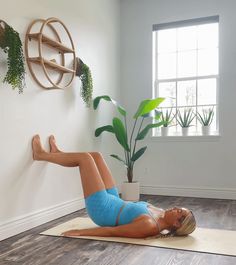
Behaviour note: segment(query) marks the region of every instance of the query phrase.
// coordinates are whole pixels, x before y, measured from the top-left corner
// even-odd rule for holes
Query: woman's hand
[[[64,232],[60,235],[69,237],[76,236],[80,236],[81,234],[80,235],[80,230],[71,230]]]

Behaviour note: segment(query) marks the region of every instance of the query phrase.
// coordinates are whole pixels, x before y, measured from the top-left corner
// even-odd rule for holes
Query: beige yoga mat
[[[186,250],[216,254],[236,256],[236,231],[214,229],[196,228],[196,230],[190,235],[186,237],[157,238],[145,239],[138,239],[115,237],[101,237],[81,236],[75,237],[78,238],[97,240],[116,242],[157,247]],[[97,227],[90,218],[83,218],[79,217],[54,227],[48,230],[41,233],[42,235],[59,236],[64,232],[69,230],[76,229],[81,229]]]

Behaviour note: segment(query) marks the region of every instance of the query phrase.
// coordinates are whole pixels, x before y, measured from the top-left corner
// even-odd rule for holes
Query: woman
[[[60,151],[56,145],[54,136],[49,136],[50,152],[46,152],[42,147],[39,136],[35,135],[32,140],[33,156],[33,160],[46,161],[68,167],[75,167],[79,166],[85,201],[87,211],[91,219],[100,227],[88,229],[74,230],[67,231],[62,235],[69,236],[100,236],[107,237],[112,236],[119,237],[144,238],[153,236],[162,237],[162,231],[170,231],[164,236],[180,236],[187,235],[193,232],[196,227],[195,219],[192,212],[185,208],[179,208],[175,207],[167,210],[163,210],[145,202],[126,202],[120,199],[112,176],[101,154],[96,152],[66,153]]]

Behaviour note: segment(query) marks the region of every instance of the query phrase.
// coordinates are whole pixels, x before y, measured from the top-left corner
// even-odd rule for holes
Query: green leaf
[[[160,105],[164,100],[164,98],[156,98],[154,99],[149,99],[143,100],[140,104],[138,109],[133,118],[135,118],[135,119],[139,117],[149,113]]]
[[[159,120],[162,112],[158,110],[154,109],[156,110],[153,110],[150,112],[141,116],[144,118],[149,118],[147,117],[154,118],[155,120]]]
[[[200,113],[197,113],[197,117],[201,124],[204,125],[205,125],[205,122],[203,118]]]
[[[163,123],[163,127],[168,127],[172,122],[175,117],[175,114],[172,115],[173,108],[172,110],[172,107],[169,111],[168,109],[161,113],[161,119],[160,119]]]
[[[123,162],[126,166],[126,162],[121,158],[117,155],[113,154],[110,155],[110,156],[120,161],[121,162]]]
[[[100,127],[95,130],[95,136],[97,137],[102,133],[105,131],[109,132],[114,133],[114,130],[112,126],[111,125],[108,125]]]
[[[94,110],[96,110],[101,100],[101,99],[112,102],[117,108],[119,112],[122,116],[126,116],[126,110],[121,106],[114,100],[107,95],[102,95],[104,96],[99,96],[95,98],[93,102],[93,106]]]
[[[133,162],[140,158],[146,150],[147,148],[147,146],[146,146],[144,147],[143,147],[136,152],[131,158],[131,162],[132,160]]]
[[[150,124],[148,125],[137,135],[136,140],[141,140],[145,138],[145,137],[148,133],[151,128],[154,128],[159,127],[163,125],[163,122],[158,122],[160,123]]]
[[[195,115],[192,109],[193,108],[188,109],[184,109],[184,113],[182,115],[179,109],[177,112],[177,121],[182,128],[186,128],[191,126],[191,123],[195,117]]]
[[[3,80],[4,83],[8,83],[12,86],[12,90],[13,89],[19,88],[19,93],[23,93],[23,90],[25,86],[25,62],[23,49],[21,40],[19,36],[19,33],[12,28],[12,27],[5,23],[4,24],[4,30],[1,35],[0,42],[0,46],[7,55],[7,72]]]
[[[92,74],[90,69],[81,59],[77,57],[78,67],[76,71],[76,75],[78,75],[80,79],[82,84],[81,89],[81,97],[84,102],[86,105],[86,107],[90,107],[91,106],[93,90],[93,83]]]
[[[162,112],[157,110],[155,110],[155,115],[154,119],[157,120],[159,120],[161,116]]]
[[[126,151],[130,151],[130,150],[127,140],[127,134],[124,126],[122,122],[119,118],[115,117],[114,119],[113,117],[113,127],[115,135],[118,141],[121,145]]]
[[[201,115],[198,111],[197,114],[197,118],[203,126],[210,126],[210,125],[212,122],[214,115],[214,107],[211,109],[207,109],[209,110],[203,109],[202,113]]]

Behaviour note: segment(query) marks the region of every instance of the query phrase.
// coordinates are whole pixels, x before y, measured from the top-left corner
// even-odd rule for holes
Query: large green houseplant
[[[118,142],[124,150],[124,159],[115,154],[110,155],[124,164],[127,170],[127,174],[128,182],[131,183],[133,182],[133,175],[134,163],[143,155],[147,148],[147,145],[137,150],[137,145],[138,141],[143,140],[146,136],[151,128],[159,127],[164,123],[159,121],[160,115],[161,113],[155,110],[159,106],[161,102],[163,102],[164,98],[144,99],[140,104],[136,112],[133,116],[133,125],[130,133],[128,132],[127,125],[127,113],[125,109],[121,106],[114,100],[107,95],[103,95],[95,98],[93,102],[93,106],[95,110],[96,110],[101,100],[108,101],[112,103],[116,106],[118,111],[122,117],[123,121],[118,117],[114,117],[111,125],[107,125],[97,128],[95,132],[95,136],[98,137],[101,133],[106,132],[112,133],[116,138]],[[149,118],[153,118],[157,122],[153,123],[151,122],[144,124],[144,120],[149,117]]]

